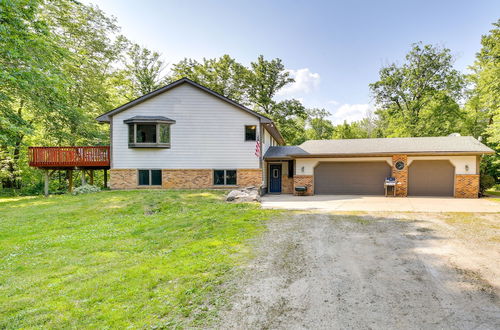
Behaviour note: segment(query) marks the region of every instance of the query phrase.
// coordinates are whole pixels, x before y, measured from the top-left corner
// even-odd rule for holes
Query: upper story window
[[[245,128],[245,141],[256,141],[257,135],[256,126],[254,125],[246,125]]]
[[[174,120],[160,116],[135,116],[123,122],[129,125],[128,132],[128,142],[129,148],[170,148],[171,143],[170,134],[170,126],[176,122]]]

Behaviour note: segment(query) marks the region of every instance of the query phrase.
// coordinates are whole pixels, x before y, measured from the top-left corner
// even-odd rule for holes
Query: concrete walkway
[[[369,212],[384,211],[419,212],[500,212],[500,203],[486,199],[462,199],[447,197],[413,197],[401,198],[377,196],[335,195],[297,196],[282,194],[284,195],[267,195],[262,198],[262,204],[263,208],[289,209],[300,210],[339,211],[365,211]]]

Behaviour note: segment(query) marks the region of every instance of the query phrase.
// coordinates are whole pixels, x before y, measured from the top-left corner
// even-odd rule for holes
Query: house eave
[[[493,154],[496,152],[484,151],[480,151],[472,152],[468,151],[464,152],[450,151],[434,152],[430,151],[426,152],[411,152],[397,151],[399,152],[369,153],[361,153],[329,154],[292,154],[287,156],[294,159],[301,158],[344,158],[367,157],[389,157],[396,154],[404,154],[410,156],[476,156],[486,154]]]
[[[286,143],[284,139],[279,131],[271,120],[264,122],[261,119],[261,123],[265,126],[264,127],[279,144],[280,145],[285,145]]]

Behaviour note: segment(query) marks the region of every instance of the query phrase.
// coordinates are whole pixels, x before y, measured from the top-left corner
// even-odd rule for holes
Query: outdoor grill
[[[392,189],[392,192],[393,196],[396,196],[396,179],[393,177],[387,177],[384,182],[384,186],[385,194],[386,198],[388,195],[388,190]]]

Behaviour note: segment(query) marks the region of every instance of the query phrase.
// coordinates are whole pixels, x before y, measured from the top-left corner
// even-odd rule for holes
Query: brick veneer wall
[[[479,184],[480,176],[476,174],[455,174],[455,188],[454,197],[461,198],[478,198],[479,188]]]
[[[397,180],[396,189],[396,196],[401,197],[407,197],[408,187],[408,168],[407,155],[402,154],[392,155],[392,176]],[[405,165],[402,170],[397,170],[395,166],[397,161],[402,161]]]
[[[169,189],[169,188],[180,189],[198,189],[211,188],[213,179],[212,178],[212,170],[208,169],[162,169],[162,188]]]
[[[238,169],[237,172],[237,182],[238,186],[242,187],[246,187],[251,186],[260,187],[262,184],[262,170],[260,169]]]
[[[209,169],[162,169],[162,188],[167,189],[196,189],[219,188],[220,186],[213,186],[213,170]],[[150,186],[138,186],[137,169],[110,169],[110,189],[117,189],[155,188]],[[262,183],[262,171],[259,169],[237,169],[237,183],[239,187],[244,187],[251,186],[260,187]]]
[[[110,169],[110,189],[133,189],[137,187],[137,171],[134,169]]]
[[[282,175],[282,193],[289,194],[293,193],[294,189],[294,182],[293,178],[289,178],[288,175],[284,175],[283,177]]]
[[[293,179],[293,185],[294,195],[300,195],[303,193],[299,193],[295,191],[295,187],[300,186],[307,186],[307,191],[302,195],[306,195],[309,196],[314,194],[314,179],[313,175],[295,175]]]

